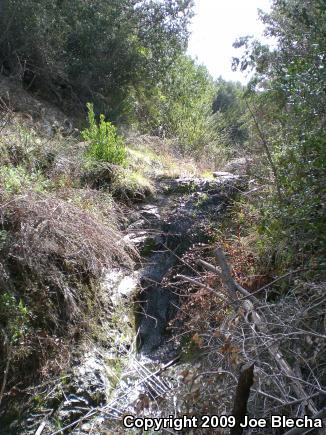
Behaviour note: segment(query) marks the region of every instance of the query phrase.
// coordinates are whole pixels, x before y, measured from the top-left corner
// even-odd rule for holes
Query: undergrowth
[[[324,337],[325,307],[325,266],[318,253],[311,259],[309,254],[300,250],[294,251],[290,244],[276,243],[276,237],[264,237],[261,226],[262,199],[267,193],[257,189],[250,194],[237,198],[215,230],[210,245],[194,246],[182,259],[182,273],[192,277],[195,284],[186,284],[181,278],[173,283],[174,291],[181,296],[181,307],[175,321],[171,326],[176,344],[183,347],[183,360],[191,362],[191,367],[183,373],[183,384],[179,394],[184,397],[182,413],[190,412],[195,415],[228,414],[232,411],[240,371],[244,364],[255,364],[255,377],[248,404],[248,414],[256,418],[263,417],[268,418],[276,411],[290,416],[302,412],[306,413],[305,408],[301,409],[300,400],[294,401],[295,393],[286,369],[281,368],[274,355],[277,348],[291,370],[295,370],[303,389],[316,392],[325,379],[324,357],[325,353]],[[237,311],[230,304],[228,290],[220,272],[209,270],[198,260],[203,259],[215,267],[218,263],[214,253],[217,246],[221,247],[231,268],[234,280],[257,298],[252,308],[259,313],[263,327],[256,331],[248,312],[244,308],[249,299],[239,292],[238,297],[241,308]],[[317,397],[313,404],[318,410],[319,402]],[[276,395],[282,385],[282,396]]]
[[[19,418],[25,405],[25,388],[36,387],[40,382],[67,372],[72,349],[88,335],[100,341],[103,334],[99,329],[102,313],[109,319],[112,314],[102,296],[102,288],[99,284],[104,272],[123,265],[128,268],[132,266],[132,257],[137,254],[124,240],[121,230],[125,224],[125,204],[155,194],[154,177],[176,176],[187,171],[193,174],[195,165],[190,161],[178,166],[178,157],[173,155],[171,145],[165,144],[165,151],[159,152],[164,143],[157,138],[147,137],[131,138],[126,146],[113,125],[101,117],[98,125],[92,108],[89,104],[89,126],[83,132],[84,143],[73,136],[63,137],[59,133],[49,138],[43,135],[31,124],[9,112],[0,140],[0,315],[1,353],[0,364],[2,392],[0,398],[4,409],[8,411],[0,414],[2,425]],[[106,329],[109,342],[113,344],[112,332]],[[111,325],[114,330],[115,321],[112,317]]]
[[[0,398],[3,410],[0,414],[0,423],[7,426],[14,420],[19,420],[26,406],[31,406],[31,401],[26,399],[26,391],[42,391],[38,386],[50,379],[67,375],[72,351],[88,337],[92,340],[104,341],[102,328],[106,327],[107,346],[114,346],[118,321],[105,300],[100,283],[105,272],[121,266],[131,269],[136,251],[125,242],[123,230],[126,220],[127,204],[155,194],[155,178],[199,174],[196,163],[190,159],[182,159],[173,152],[173,144],[148,136],[130,137],[126,146],[113,126],[101,117],[98,125],[89,105],[89,127],[83,132],[84,142],[79,142],[77,137],[58,134],[46,138],[35,127],[12,115],[1,131],[0,144],[0,350],[0,383],[2,387]],[[42,392],[35,394],[35,409],[42,404]],[[109,325],[101,323],[104,312]]]
[[[105,116],[101,113],[99,123],[98,125],[95,118],[93,105],[89,103],[87,104],[88,112],[88,120],[89,126],[85,129],[81,133],[84,140],[89,142],[89,146],[87,150],[87,155],[91,158],[97,161],[102,161],[114,164],[125,166],[127,162],[126,159],[126,151],[124,142],[122,137],[117,134],[116,127],[110,122],[105,120]]]
[[[58,136],[48,139],[12,116],[3,129],[0,144],[0,276],[0,372],[2,411],[0,415],[1,424],[8,424],[19,417],[24,407],[25,388],[65,372],[69,365],[71,346],[77,345],[94,327],[103,308],[99,283],[105,271],[121,264],[131,268],[134,250],[125,243],[121,231],[124,219],[119,206],[113,199],[109,183],[107,191],[84,183],[83,178],[87,164],[87,148],[73,137]]]

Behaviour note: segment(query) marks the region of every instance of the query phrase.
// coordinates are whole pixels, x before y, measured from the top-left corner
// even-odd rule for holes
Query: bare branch
[[[175,276],[177,277],[175,278],[180,278],[195,285],[203,288],[213,293],[220,298],[225,302],[228,302],[227,299],[224,294],[221,293],[202,283],[194,279],[184,275],[180,274]]]
[[[298,428],[294,428],[289,431],[288,431],[283,435],[302,435],[311,431],[311,429],[303,430],[305,429],[300,428],[296,427]],[[326,417],[326,407],[325,407],[314,415],[312,418],[312,420],[321,419],[325,419]]]

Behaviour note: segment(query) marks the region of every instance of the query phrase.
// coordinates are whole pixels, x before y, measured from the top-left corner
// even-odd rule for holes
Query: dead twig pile
[[[252,417],[269,419],[273,415],[283,415],[291,418],[307,416],[315,419],[325,407],[326,391],[324,387],[326,379],[326,368],[325,364],[326,352],[326,295],[324,283],[306,283],[296,280],[296,285],[277,298],[270,299],[266,292],[257,292],[259,299],[235,282],[225,256],[221,249],[217,249],[216,257],[219,268],[202,261],[200,265],[216,276],[223,285],[225,292],[221,295],[222,288],[212,296],[212,292],[207,292],[207,297],[216,299],[214,310],[203,313],[197,324],[194,316],[187,324],[187,328],[192,327],[192,340],[206,355],[204,371],[196,375],[200,380],[200,394],[197,390],[197,399],[201,394],[201,400],[196,402],[205,408],[196,411],[218,414],[230,414],[232,410],[246,405],[237,403],[238,395],[234,393],[239,384],[238,377],[239,367],[254,367],[254,383],[248,398],[248,414]],[[245,430],[247,434],[264,433],[261,428]],[[203,288],[198,294],[208,288],[204,283]],[[196,279],[196,286],[201,284]],[[265,433],[270,433],[269,426]]]

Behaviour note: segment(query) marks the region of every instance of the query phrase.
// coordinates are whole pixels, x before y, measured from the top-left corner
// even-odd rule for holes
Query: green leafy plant
[[[326,243],[325,220],[326,203],[324,174],[326,169],[325,110],[325,98],[321,89],[325,89],[326,83],[324,55],[326,48],[325,6],[318,0],[307,2],[296,0],[284,2],[276,0],[269,13],[262,13],[261,18],[266,26],[266,36],[277,39],[277,45],[273,48],[246,37],[235,42],[234,47],[245,47],[246,53],[241,60],[235,58],[235,64],[242,70],[253,67],[256,72],[245,93],[248,129],[250,138],[248,147],[255,166],[255,177],[268,180],[272,188],[266,190],[256,202],[256,211],[259,215],[258,231],[260,236],[259,243],[266,246],[266,252],[273,252],[274,264],[277,260],[284,267],[323,261]]]
[[[27,333],[28,333],[31,313],[24,303],[22,299],[16,300],[13,294],[8,292],[4,292],[0,297],[0,324],[4,327],[10,343],[16,345],[23,340]]]
[[[82,131],[82,135],[83,139],[90,142],[89,147],[87,150],[87,156],[98,161],[102,161],[119,165],[125,166],[126,162],[126,151],[124,142],[122,137],[117,134],[116,127],[110,122],[105,120],[105,116],[101,113],[99,124],[96,122],[93,104],[89,103],[87,104],[88,112],[88,119],[89,127]]]
[[[79,0],[67,2],[46,0],[27,0],[23,2],[16,0],[6,0],[0,15],[0,27],[6,29],[0,41],[0,52],[2,57],[7,59],[14,71],[18,71],[20,64],[16,53],[28,63],[32,77],[37,72],[40,82],[32,80],[29,84],[31,88],[37,88],[39,82],[50,84],[56,82],[58,74],[66,80],[83,103],[92,98],[97,109],[110,113],[110,117],[119,118],[125,114],[125,108],[130,109],[130,116],[133,112],[133,107],[126,107],[125,100],[132,88],[142,86],[155,87],[165,74],[177,55],[185,48],[188,35],[188,28],[192,14],[193,2],[168,0],[164,1],[138,2],[127,0],[103,0],[91,1]]]
[[[27,171],[23,166],[2,166],[0,169],[0,181],[4,188],[7,193],[13,194],[17,194],[21,193],[25,190],[32,190],[36,192],[43,192],[49,187],[49,183],[39,172],[29,173]]]

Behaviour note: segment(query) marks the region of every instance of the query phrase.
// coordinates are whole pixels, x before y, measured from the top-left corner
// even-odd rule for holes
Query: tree
[[[248,131],[246,125],[246,121],[245,114],[246,110],[244,100],[243,101],[244,87],[239,83],[224,80],[220,77],[217,82],[217,93],[213,103],[213,112],[215,113],[216,127],[219,133],[220,141],[227,148],[240,150],[244,145],[248,138]]]
[[[235,62],[241,69],[252,68],[256,71],[255,75],[249,86],[249,92],[256,118],[266,137],[278,172],[280,185],[285,201],[276,207],[270,201],[270,207],[265,207],[265,218],[263,228],[279,240],[286,239],[288,246],[296,253],[301,252],[306,256],[312,254],[317,255],[325,246],[326,239],[324,221],[326,206],[326,194],[324,184],[326,169],[325,113],[326,105],[324,94],[326,87],[325,57],[326,47],[326,3],[321,0],[274,0],[270,14],[261,13],[261,18],[266,26],[266,34],[276,40],[275,48],[270,48],[247,38],[240,39],[235,45],[245,47],[245,56]]]
[[[188,0],[170,0],[163,2],[156,0],[113,0],[109,2],[105,0],[56,0],[29,0],[22,2],[15,0],[4,0],[4,13],[1,20],[1,28],[6,30],[0,41],[0,57],[2,64],[6,64],[10,73],[21,72],[27,85],[45,89],[52,88],[59,100],[63,90],[74,92],[83,103],[91,99],[96,103],[98,111],[102,110],[116,118],[121,114],[124,100],[132,87],[136,88],[146,83],[151,87],[161,77],[177,55],[185,48],[188,34],[187,28],[192,12],[192,2]]]
[[[212,114],[212,104],[216,89],[212,78],[205,67],[198,64],[187,55],[181,54],[170,67],[155,88],[149,90],[143,89],[141,94],[136,97],[140,103],[138,110],[138,118],[144,129],[169,137],[177,137],[180,148],[184,153],[195,153],[202,150],[205,145],[214,140],[215,134],[211,120]]]

